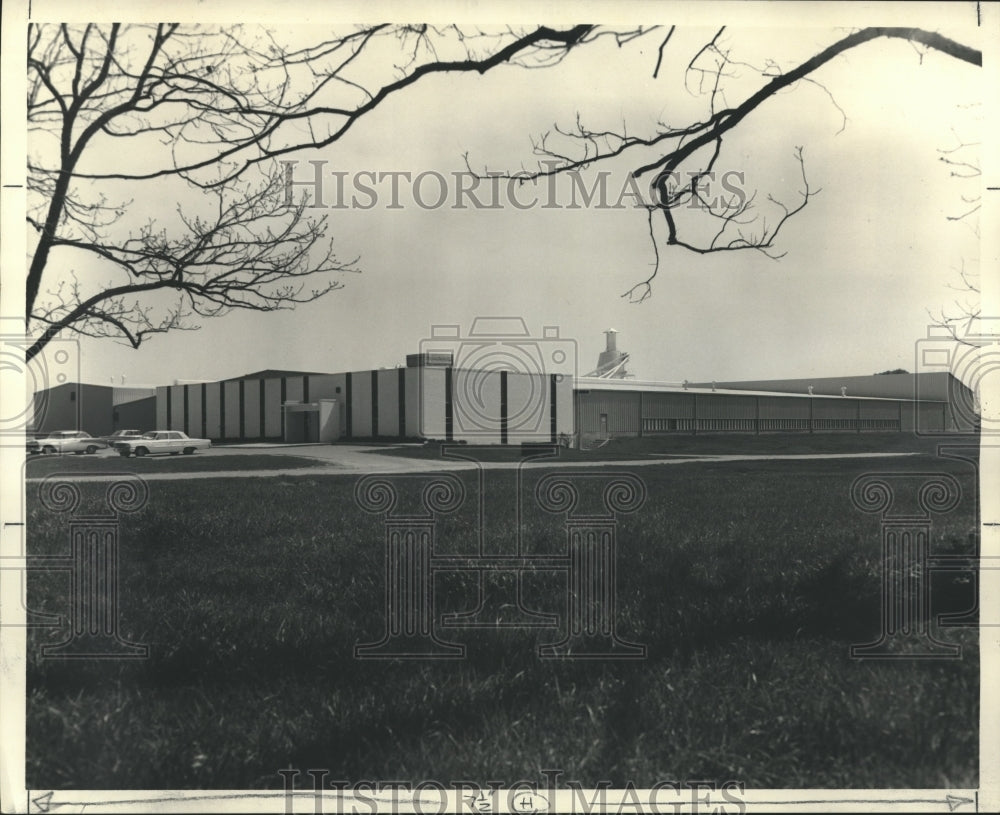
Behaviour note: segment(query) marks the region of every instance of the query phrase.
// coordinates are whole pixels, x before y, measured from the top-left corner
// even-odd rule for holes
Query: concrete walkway
[[[732,462],[788,460],[863,459],[920,455],[912,453],[793,454],[789,455],[709,455],[669,458],[654,456],[642,459],[582,461],[578,460],[540,459],[522,464],[518,462],[474,462],[462,460],[423,459],[381,454],[372,446],[315,444],[303,445],[266,445],[255,444],[219,446],[195,455],[205,458],[246,454],[290,455],[318,460],[319,466],[285,469],[231,470],[191,472],[142,472],[143,480],[190,480],[212,478],[259,478],[312,477],[375,474],[453,472],[478,469],[498,470],[570,468],[577,469],[611,467],[628,468],[712,462]],[[76,481],[109,481],[121,476],[111,473],[66,473],[64,478]],[[122,460],[122,472],[129,472],[129,461]],[[27,477],[28,482],[41,481],[43,477]],[[109,451],[102,457],[115,457]]]

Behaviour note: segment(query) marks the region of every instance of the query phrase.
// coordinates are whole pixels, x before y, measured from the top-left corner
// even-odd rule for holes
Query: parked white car
[[[30,454],[39,453],[54,454],[59,453],[92,454],[107,446],[103,440],[92,437],[84,431],[56,431],[45,436],[27,440],[26,445],[26,451]]]
[[[211,447],[211,443],[209,439],[191,438],[181,431],[159,430],[145,433],[139,437],[121,441],[115,442],[113,447],[122,457],[127,457],[134,453],[138,457],[155,454],[168,454],[175,455],[181,453],[189,455],[200,449],[207,449]]]

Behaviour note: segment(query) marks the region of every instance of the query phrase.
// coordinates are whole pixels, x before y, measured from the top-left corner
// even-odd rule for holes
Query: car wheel
[[[183,453],[185,455],[190,455],[194,453],[195,449],[196,448],[187,447],[189,448],[184,448]]]
[[[57,451],[53,446],[47,445],[43,448],[42,452],[46,454],[53,454]]]
[[[86,448],[86,454],[95,454],[98,448],[93,445],[91,445]]]
[[[119,456],[128,458],[130,455],[130,451],[126,449],[124,450],[120,450],[119,452]]]
[[[148,449],[144,447],[139,447],[135,449],[135,456],[140,457],[147,455]]]

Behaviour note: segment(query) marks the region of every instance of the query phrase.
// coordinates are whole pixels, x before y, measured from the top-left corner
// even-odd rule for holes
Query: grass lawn
[[[848,646],[873,640],[878,633],[881,575],[879,519],[850,505],[852,479],[863,472],[951,472],[965,491],[960,507],[933,520],[932,551],[966,552],[976,528],[974,470],[963,462],[914,455],[905,459],[711,463],[642,469],[648,495],[644,508],[619,520],[617,572],[619,636],[648,646],[647,658],[629,663],[538,660],[535,647],[560,635],[522,629],[447,629],[445,638],[468,645],[464,661],[356,661],[353,646],[380,639],[384,631],[385,535],[381,517],[364,512],[353,501],[354,477],[156,482],[144,509],[121,520],[121,634],[150,646],[150,659],[135,662],[42,660],[40,645],[65,639],[65,629],[28,629],[27,778],[31,789],[281,788],[281,768],[327,768],[331,779],[541,780],[541,770],[557,768],[587,787],[604,780],[643,788],[665,779],[739,780],[752,787],[973,787],[977,784],[979,666],[976,629],[940,628],[936,636],[964,645],[963,659],[948,661],[853,661]],[[488,472],[484,500],[488,548],[508,551],[514,534],[514,472]],[[461,473],[469,495],[459,511],[438,521],[438,552],[471,552],[476,545],[476,473]],[[29,552],[58,555],[67,551],[66,519],[45,512],[29,489]],[[563,520],[526,503],[522,519],[525,546],[536,553],[565,551]],[[525,578],[525,602],[539,611],[560,612],[566,593],[565,576],[538,572]],[[67,608],[68,578],[62,573],[31,573],[29,607],[56,613]],[[975,602],[968,574],[934,575],[933,612],[963,611]],[[436,587],[439,614],[475,606],[474,572],[440,574]],[[84,514],[103,504],[103,485],[82,484]]]
[[[585,461],[643,459],[651,456],[728,455],[779,455],[837,453],[862,453],[879,452],[935,454],[939,444],[978,444],[978,436],[958,436],[943,438],[920,437],[910,433],[782,433],[756,435],[741,433],[678,434],[612,439],[604,446],[585,450],[561,448],[559,459]],[[429,442],[424,445],[382,449],[377,452],[398,456],[425,459],[442,459],[441,442]],[[482,460],[519,460],[522,454],[520,445],[481,447],[474,453]],[[475,445],[449,445],[449,449],[458,455],[471,455]]]
[[[26,474],[28,478],[43,477],[52,473],[133,473],[138,474],[168,472],[201,472],[294,469],[321,466],[327,466],[326,462],[306,457],[262,454],[195,456],[154,456],[125,458],[120,456],[32,456],[27,459]]]

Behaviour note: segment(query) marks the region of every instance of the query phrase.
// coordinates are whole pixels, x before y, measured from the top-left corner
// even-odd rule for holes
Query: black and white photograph
[[[984,812],[1000,810],[1000,702],[995,696],[1000,647],[1000,407],[1000,166],[996,146],[1000,5],[989,3],[726,2],[367,4],[192,2],[119,6],[24,0],[3,5],[2,284],[0,288],[0,584],[0,794],[5,812],[515,813]]]

